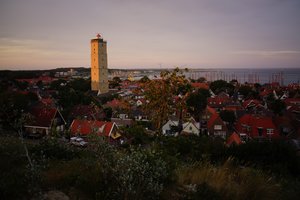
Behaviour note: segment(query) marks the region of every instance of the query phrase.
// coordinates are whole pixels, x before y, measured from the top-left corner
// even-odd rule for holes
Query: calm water
[[[212,81],[222,79],[228,81],[235,79],[242,83],[246,82],[251,83],[255,83],[257,82],[262,84],[267,83],[274,82],[278,82],[282,85],[287,85],[291,83],[300,83],[300,69],[296,68],[290,69],[285,69],[193,69],[185,74],[187,78],[197,79],[201,77],[205,77],[208,81]]]

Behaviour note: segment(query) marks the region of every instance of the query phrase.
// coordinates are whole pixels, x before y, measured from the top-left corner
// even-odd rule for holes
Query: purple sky
[[[285,68],[289,67],[300,68],[300,0],[105,0],[0,0],[0,69],[46,69],[60,67],[90,67],[90,39],[95,37],[96,33],[100,32],[108,43],[108,62],[110,68],[146,68],[171,67],[175,66],[193,68],[251,68],[268,67]]]

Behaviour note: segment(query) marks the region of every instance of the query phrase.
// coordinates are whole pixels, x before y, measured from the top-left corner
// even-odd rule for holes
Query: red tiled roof
[[[56,108],[40,107],[34,107],[30,112],[34,117],[34,119],[29,123],[27,125],[35,126],[46,127],[50,127],[55,116],[57,112],[57,110]]]
[[[231,98],[227,96],[223,96],[221,97],[217,96],[215,97],[211,97],[207,98],[207,103],[212,106],[216,106],[221,105],[228,103],[233,102]]]
[[[72,123],[70,129],[72,134],[88,135],[92,133],[96,133],[98,135],[105,136],[109,137],[115,125],[114,123],[110,122],[99,121],[95,120],[91,121],[87,120],[79,120],[75,119]]]
[[[216,110],[213,108],[209,106],[206,107],[206,112],[208,112],[213,115],[213,114],[217,114]]]
[[[238,105],[227,105],[229,106],[225,106],[224,109],[225,110],[231,111],[244,110],[242,106]]]
[[[298,104],[299,106],[300,102],[300,98],[287,98],[283,101],[288,105],[293,105],[291,104],[297,105]]]
[[[272,93],[274,91],[270,90],[265,90],[261,92],[260,93],[259,95],[263,97],[264,96],[266,96]]]
[[[234,144],[238,145],[242,144],[242,142],[239,136],[236,132],[233,132],[229,138],[227,139],[226,144],[229,146],[234,143]]]
[[[217,119],[220,119],[219,115],[216,113],[214,113],[209,119],[207,123],[207,127],[209,128],[212,127],[212,126]]]
[[[291,106],[287,106],[287,111],[292,112],[298,112],[299,114],[300,110],[300,106],[292,105]]]
[[[279,132],[277,128],[273,122],[272,118],[267,116],[260,116],[248,114],[246,114],[239,119],[236,125],[236,130],[240,133],[245,133],[249,135],[247,136],[253,137],[257,137],[259,136],[258,132],[258,128],[262,128],[263,130],[262,136],[264,137],[268,137],[267,133],[267,129],[273,129],[273,134],[271,134],[272,139],[273,138],[275,138],[279,137]],[[247,131],[246,131],[244,126],[247,126],[251,128]]]

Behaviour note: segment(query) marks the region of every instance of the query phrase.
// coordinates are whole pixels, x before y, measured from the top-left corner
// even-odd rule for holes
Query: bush
[[[167,175],[166,167],[166,163],[161,159],[159,155],[150,151],[144,150],[138,149],[140,150],[135,150],[130,154],[120,157],[119,161],[115,169],[116,174],[118,175],[117,179],[118,185],[117,190],[120,194],[121,199],[137,199],[135,200],[144,199],[157,199],[159,195],[163,189],[163,184]]]
[[[219,161],[225,158],[224,157],[225,147],[222,140],[215,139],[205,136],[187,136],[171,137],[167,137],[163,136],[157,139],[159,150],[171,156],[173,156],[186,162],[191,161],[197,161],[201,160],[205,157],[208,157],[214,161]]]
[[[231,156],[236,158],[240,164],[256,166],[258,168],[270,171],[280,176],[284,175],[285,176],[298,176],[299,178],[300,172],[300,158],[296,155],[296,151],[291,147],[283,141],[271,141],[259,142],[253,141],[242,145],[236,146],[232,146],[228,148],[226,153],[227,157]]]
[[[57,139],[53,138],[49,138],[43,140],[37,145],[31,148],[30,150],[36,160],[47,159],[70,160],[79,157],[79,151],[65,143],[59,142]]]
[[[133,145],[142,145],[149,144],[152,138],[147,134],[145,133],[145,129],[141,126],[139,125],[134,126],[129,128],[124,128],[125,137],[133,139],[131,141],[132,146]]]
[[[31,196],[31,197],[39,193],[39,186],[40,180],[38,167],[34,164],[34,168],[31,168],[26,157],[24,148],[19,138],[9,137],[1,137],[0,142],[0,199],[25,199]]]

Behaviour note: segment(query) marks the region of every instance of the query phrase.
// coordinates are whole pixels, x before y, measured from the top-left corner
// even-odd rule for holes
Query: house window
[[[226,136],[226,132],[224,131],[215,131],[214,134],[214,136],[218,136],[224,138],[225,140]]]
[[[274,129],[267,129],[267,134],[273,134],[274,133]]]
[[[263,128],[261,127],[256,128],[258,129],[258,136],[262,136],[263,132]]]
[[[222,130],[222,125],[214,125],[214,130]]]
[[[192,130],[192,126],[191,127],[190,125],[189,130]]]

